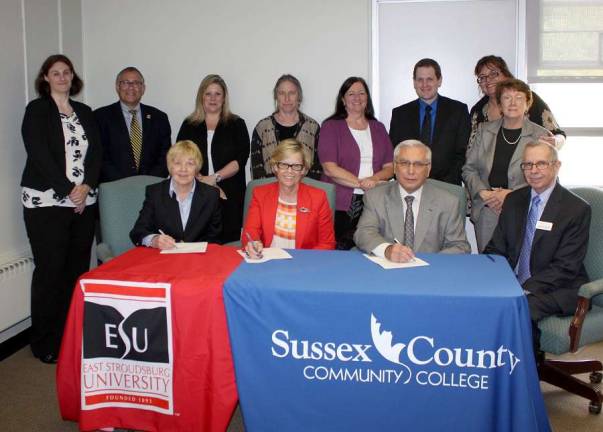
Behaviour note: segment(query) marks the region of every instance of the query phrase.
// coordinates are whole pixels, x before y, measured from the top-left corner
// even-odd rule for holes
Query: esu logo
[[[125,317],[113,307],[85,301],[83,342],[84,358],[106,357],[140,361],[165,363],[169,362],[166,311],[165,307],[137,310]]]

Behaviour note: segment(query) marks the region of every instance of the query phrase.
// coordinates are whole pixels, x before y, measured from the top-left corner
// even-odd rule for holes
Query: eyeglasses
[[[119,81],[119,85],[121,88],[136,87],[141,87],[144,83],[141,81],[136,81],[122,80],[124,81]]]
[[[556,161],[538,161],[536,162],[524,162],[520,164],[520,168],[524,171],[531,171],[536,166],[537,170],[541,171],[556,163]]]
[[[296,172],[300,172],[304,169],[304,165],[302,164],[290,164],[283,162],[277,162],[276,165],[279,170],[284,171],[285,171],[290,168],[292,170]]]
[[[497,78],[500,74],[501,73],[497,71],[493,71],[486,75],[481,75],[477,77],[477,83],[480,84],[485,82],[489,80],[490,81],[491,81]]]
[[[431,164],[430,162],[420,161],[414,161],[402,160],[400,161],[395,161],[395,163],[403,168],[408,170],[412,165],[412,168],[417,169],[425,168]]]

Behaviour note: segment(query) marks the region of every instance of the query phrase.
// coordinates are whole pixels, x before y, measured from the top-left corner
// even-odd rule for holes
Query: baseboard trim
[[[30,329],[28,328],[0,343],[0,361],[1,361],[9,357],[29,344],[30,336]]]

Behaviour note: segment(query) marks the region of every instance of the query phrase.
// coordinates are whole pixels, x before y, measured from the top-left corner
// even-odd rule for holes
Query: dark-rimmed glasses
[[[477,77],[477,83],[480,84],[486,82],[487,80],[491,81],[497,78],[500,74],[501,73],[497,71],[493,71],[486,75],[481,75]]]
[[[304,169],[304,165],[302,164],[290,164],[283,162],[277,162],[276,165],[278,169],[282,171],[287,171],[285,170],[290,169],[296,172],[300,172]]]

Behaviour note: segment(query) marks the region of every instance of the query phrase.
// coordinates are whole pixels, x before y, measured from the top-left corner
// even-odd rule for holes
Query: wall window
[[[559,123],[568,135],[565,147],[560,152],[563,163],[559,178],[565,185],[580,185],[591,184],[603,186],[603,169],[599,166],[603,158],[603,115],[600,107],[603,100],[603,0],[536,0],[527,2],[527,75],[531,88],[547,102]]]

